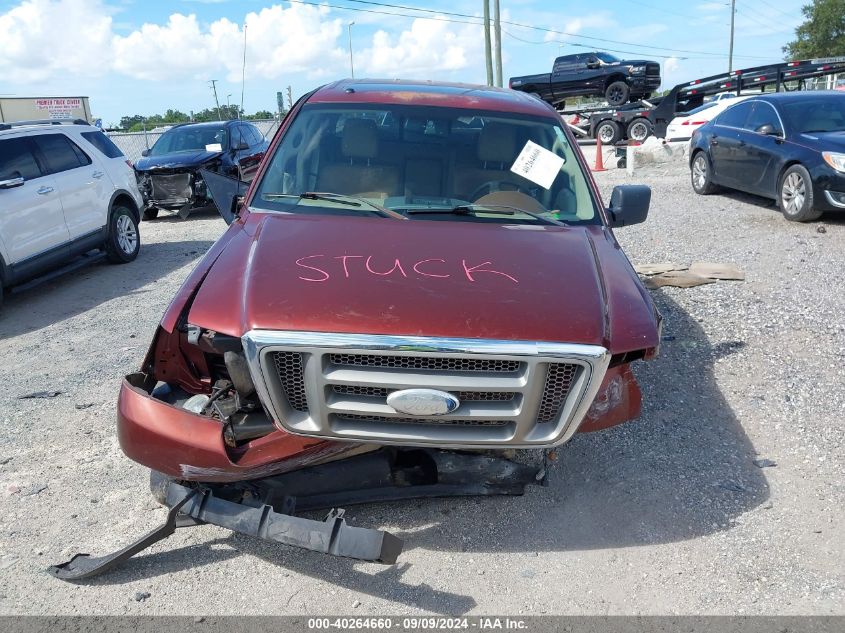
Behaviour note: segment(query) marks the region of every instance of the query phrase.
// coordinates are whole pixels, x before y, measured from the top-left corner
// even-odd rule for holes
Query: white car
[[[82,121],[61,121],[0,123],[0,301],[4,289],[19,285],[64,265],[75,265],[74,259],[96,249],[112,263],[125,263],[136,259],[140,246],[138,224],[143,203],[132,166],[117,146],[97,128]]]
[[[722,98],[705,104],[675,117],[668,125],[665,140],[670,141],[689,141],[694,131],[731,106],[750,97],[752,95],[735,97]]]

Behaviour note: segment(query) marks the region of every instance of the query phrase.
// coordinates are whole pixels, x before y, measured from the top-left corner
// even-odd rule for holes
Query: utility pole
[[[735,8],[736,0],[731,0],[730,32],[729,57],[729,74],[732,70],[732,66],[734,43],[734,32],[735,14],[736,10]]]
[[[242,77],[242,85],[241,98],[240,109],[238,113],[238,118],[239,120],[244,107],[244,99],[245,77],[246,58],[247,40],[247,26],[244,22],[244,33],[243,54]]]
[[[216,107],[218,112],[218,116],[220,120],[223,120],[218,97],[216,89],[216,82],[219,80],[213,79],[208,81],[212,87],[214,95]]]
[[[493,73],[491,53],[490,13],[489,0],[483,0],[484,37],[485,41],[485,55],[486,67],[487,85],[493,86]]]
[[[351,78],[355,79],[354,78],[354,72],[353,55],[351,33],[351,28],[356,22],[352,21],[348,23],[348,41],[350,62],[350,66]]]
[[[501,26],[500,19],[500,0],[494,0],[494,25],[495,47],[495,76],[496,86],[503,87],[502,68]]]

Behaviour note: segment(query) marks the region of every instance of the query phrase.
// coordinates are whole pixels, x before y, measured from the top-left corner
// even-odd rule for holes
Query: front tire
[[[615,81],[609,84],[605,92],[605,98],[609,105],[614,106],[620,106],[625,104],[628,100],[630,96],[630,88],[625,81]]]
[[[137,256],[140,249],[140,238],[137,220],[131,210],[121,205],[115,205],[111,213],[105,247],[108,260],[112,263],[121,264],[133,261]]]
[[[691,167],[691,180],[692,186],[695,192],[700,195],[708,195],[717,191],[718,187],[712,182],[711,169],[710,163],[704,151],[699,151],[693,159]]]
[[[799,222],[808,222],[818,219],[823,212],[813,208],[814,202],[813,184],[809,172],[801,165],[797,164],[788,168],[781,178],[778,193],[778,204],[785,218],[790,221]]]

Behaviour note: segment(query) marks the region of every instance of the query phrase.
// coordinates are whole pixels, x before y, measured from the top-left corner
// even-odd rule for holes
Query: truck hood
[[[150,156],[139,159],[134,165],[136,170],[141,171],[152,171],[160,169],[166,169],[195,168],[221,156],[223,152],[214,152],[202,150],[197,151],[179,152],[157,156]]]
[[[650,300],[609,231],[603,227],[509,226],[452,222],[252,213],[229,228],[236,232],[200,286],[189,312],[189,323],[235,336],[257,329],[569,342],[609,346],[614,323],[610,311],[618,306],[618,317],[625,321],[620,344],[636,350],[657,345],[655,313]]]
[[[635,66],[650,64],[658,64],[658,62],[651,60],[620,60],[622,61],[607,64],[607,66],[617,66],[619,65],[626,66],[630,65]]]

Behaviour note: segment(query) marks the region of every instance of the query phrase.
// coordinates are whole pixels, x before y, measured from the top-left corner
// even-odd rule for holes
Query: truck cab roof
[[[475,111],[481,110],[530,114],[555,118],[556,114],[550,106],[527,94],[505,89],[470,84],[407,80],[363,79],[345,79],[320,87],[308,98],[308,103],[354,103],[397,104],[462,108]]]

